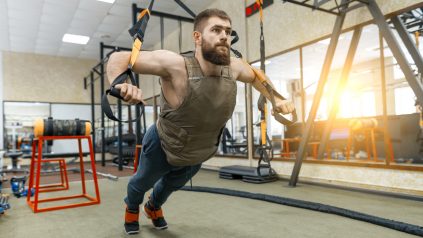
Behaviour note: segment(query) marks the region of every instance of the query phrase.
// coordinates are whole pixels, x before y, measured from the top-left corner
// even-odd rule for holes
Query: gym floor
[[[387,238],[412,237],[414,236],[372,224],[334,215],[260,201],[214,194],[183,191],[178,191],[172,195],[171,199],[164,205],[164,212],[170,228],[162,231],[155,230],[146,218],[140,217],[141,229],[140,234],[132,237],[282,237],[383,237]],[[125,176],[116,181],[99,178],[101,204],[83,207],[38,213],[33,213],[26,203],[25,198],[10,197],[11,208],[0,218],[2,236],[7,237],[127,237],[123,230],[124,198],[129,177]],[[421,202],[324,187],[306,184],[300,184],[295,188],[288,187],[287,182],[282,180],[271,183],[257,185],[247,183],[237,180],[229,180],[219,179],[216,171],[202,170],[193,179],[193,186],[218,187],[273,195],[321,203],[344,208],[402,222],[423,226],[423,209],[415,209],[421,207]],[[74,181],[70,183],[70,190],[65,193],[80,193],[80,182]],[[42,196],[56,195],[64,192],[43,193]],[[130,174],[131,170],[124,170]],[[10,192],[8,188],[3,192]],[[92,180],[86,183],[91,184]]]

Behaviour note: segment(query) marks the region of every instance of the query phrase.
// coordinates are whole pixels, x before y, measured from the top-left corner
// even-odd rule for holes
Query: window
[[[412,87],[398,87],[400,88],[395,88],[394,92],[395,100],[395,112],[397,115],[406,114],[416,113],[415,100],[415,95],[411,88]]]

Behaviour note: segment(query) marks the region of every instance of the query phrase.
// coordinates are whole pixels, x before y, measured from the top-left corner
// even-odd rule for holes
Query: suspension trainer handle
[[[270,101],[272,105],[273,108],[277,108],[276,107],[275,97],[281,98],[282,100],[286,100],[286,98],[281,95],[276,91],[273,88],[267,81],[269,80],[265,78],[266,76],[250,65],[250,66],[253,71],[255,75],[267,90],[270,96]],[[276,120],[282,124],[285,125],[289,126],[295,123],[298,119],[297,114],[295,108],[294,111],[290,114],[292,114],[292,120],[290,120],[285,117],[280,113],[278,113],[274,111],[273,115]],[[259,107],[264,107],[264,102],[263,105],[259,105]]]
[[[110,87],[105,93],[102,98],[101,105],[102,108],[106,116],[110,119],[114,121],[118,121],[127,123],[132,122],[134,122],[140,119],[144,111],[144,104],[141,102],[134,106],[139,107],[141,108],[140,112],[135,119],[123,121],[118,119],[113,113],[108,99],[108,95],[110,95],[122,100],[123,100],[123,98],[120,94],[120,90],[114,87],[116,86],[116,85],[124,83],[127,79],[129,77],[132,84],[138,87],[135,80],[133,73],[129,67],[125,72],[121,73],[113,82]]]

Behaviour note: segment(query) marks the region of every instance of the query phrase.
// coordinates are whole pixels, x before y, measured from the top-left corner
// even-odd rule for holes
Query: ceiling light
[[[104,2],[112,4],[116,1],[114,0],[98,0],[96,1]]]
[[[62,39],[63,42],[79,44],[87,44],[90,38],[87,36],[78,35],[68,34],[64,34],[63,38]]]

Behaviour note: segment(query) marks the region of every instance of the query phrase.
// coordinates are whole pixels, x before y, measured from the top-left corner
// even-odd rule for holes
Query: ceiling
[[[70,57],[99,59],[99,46],[100,42],[110,45],[131,48],[132,40],[127,30],[132,26],[132,14],[131,5],[135,3],[141,8],[147,8],[150,0],[116,0],[113,4],[92,0],[0,0],[0,51],[12,51]],[[161,0],[155,1],[153,10],[186,17],[190,17],[174,0]],[[153,15],[148,26],[144,45],[145,49],[150,47],[160,40],[160,26],[158,17]],[[85,45],[81,45],[62,42],[62,37],[66,33],[89,36],[91,40]],[[199,12],[211,4],[212,0],[181,0],[195,13]],[[174,20],[165,20],[165,35],[177,29],[178,23]]]

